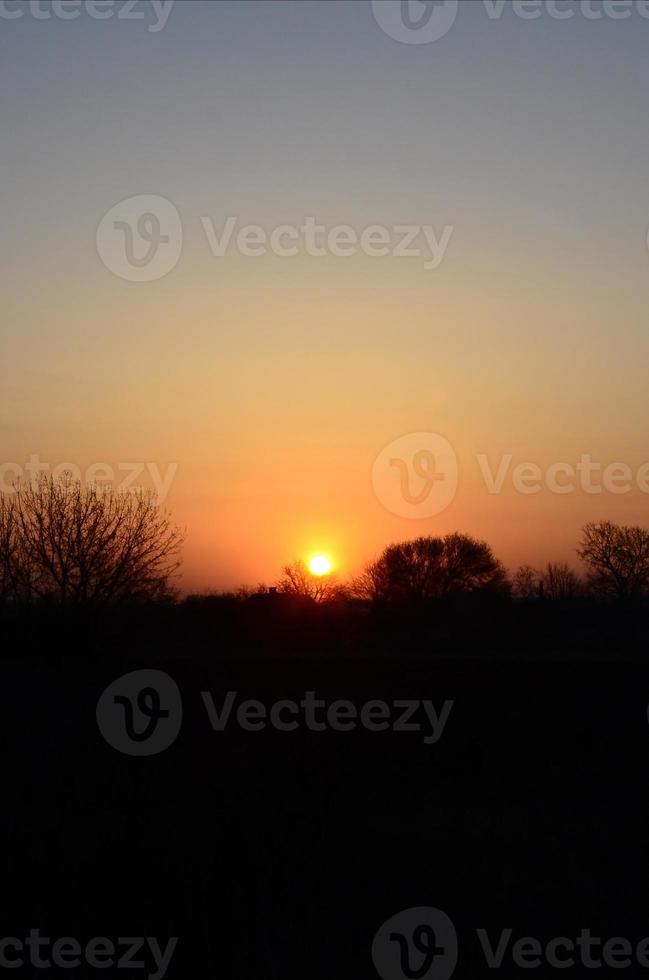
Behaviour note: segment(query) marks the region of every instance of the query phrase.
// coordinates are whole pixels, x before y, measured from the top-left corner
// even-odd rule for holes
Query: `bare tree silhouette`
[[[362,600],[379,601],[386,598],[388,593],[388,585],[387,570],[381,556],[366,563],[359,575],[352,578],[349,585],[349,593],[352,598]]]
[[[566,562],[549,562],[542,576],[543,593],[546,598],[557,600],[565,600],[575,598],[583,592],[583,587],[579,578]]]
[[[28,594],[24,592],[24,582],[27,570],[21,552],[19,539],[17,533],[16,509],[13,498],[0,496],[0,598],[4,599],[15,598],[28,598]]]
[[[538,598],[541,576],[538,571],[531,566],[527,565],[523,565],[518,568],[513,577],[512,582],[512,588],[514,596],[519,599],[526,600]]]
[[[576,552],[589,569],[588,584],[596,594],[621,599],[645,596],[649,594],[649,532],[641,527],[617,525],[607,520],[598,523],[590,522],[583,527],[581,544]]]
[[[330,574],[318,576],[311,573],[302,560],[296,560],[291,564],[283,567],[283,574],[277,585],[278,593],[289,594],[311,599],[319,603],[341,598],[344,594],[344,590],[334,575]]]
[[[118,492],[109,487],[84,486],[68,477],[58,481],[44,477],[34,485],[17,485],[14,494],[0,497],[0,587],[8,597],[23,601],[49,599],[61,604],[95,603],[105,604],[120,600],[147,600],[164,598],[172,594],[171,579],[179,567],[183,534],[171,525],[168,515],[159,509],[152,491]]]

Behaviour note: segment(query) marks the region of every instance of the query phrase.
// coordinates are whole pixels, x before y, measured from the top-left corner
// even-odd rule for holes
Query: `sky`
[[[400,21],[402,7],[362,2],[175,2],[162,25],[159,6],[141,1],[127,19],[125,3],[0,4],[0,209],[3,232],[0,242],[0,477],[6,482],[36,456],[50,466],[106,464],[123,481],[131,463],[171,478],[164,505],[186,532],[183,588],[206,589],[273,581],[284,563],[324,552],[344,578],[392,541],[458,530],[486,539],[507,567],[564,559],[573,564],[582,523],[600,519],[649,525],[647,413],[649,226],[649,12],[636,3],[526,4],[497,11],[492,4],[462,2],[444,36],[419,40],[453,5],[409,5],[417,30]],[[599,491],[583,489],[583,457],[605,468],[620,463]],[[308,219],[324,228],[310,244],[302,229]],[[427,485],[428,464],[444,473]],[[244,226],[257,226],[249,239],[236,238]],[[223,235],[229,218],[235,226],[227,247]],[[404,226],[415,238],[404,256]]]

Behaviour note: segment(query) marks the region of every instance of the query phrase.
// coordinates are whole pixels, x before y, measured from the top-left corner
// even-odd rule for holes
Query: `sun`
[[[331,561],[325,555],[316,555],[309,562],[309,570],[313,575],[322,576],[328,574],[331,570]]]

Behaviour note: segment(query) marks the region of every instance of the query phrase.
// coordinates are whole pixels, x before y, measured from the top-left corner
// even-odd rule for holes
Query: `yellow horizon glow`
[[[331,572],[332,565],[330,559],[324,555],[317,555],[309,560],[309,569],[312,574],[318,576],[323,576]]]

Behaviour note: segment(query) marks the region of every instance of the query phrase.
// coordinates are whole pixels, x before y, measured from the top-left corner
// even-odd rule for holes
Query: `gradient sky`
[[[459,529],[487,538],[507,566],[573,558],[582,522],[599,517],[649,525],[648,494],[519,494],[507,482],[502,494],[487,494],[475,454],[541,464],[592,458],[636,467],[649,459],[647,432],[649,156],[649,21],[635,13],[628,19],[520,19],[510,10],[490,21],[481,3],[463,3],[450,33],[431,44],[404,45],[383,34],[366,2],[177,2],[163,31],[150,34],[144,21],[35,19],[24,3],[22,19],[0,21],[1,214],[0,458],[22,465],[33,452],[50,461],[179,464],[167,507],[187,530],[184,585],[189,589],[272,581],[283,562],[324,550],[344,576],[392,540]],[[326,226],[418,223],[455,229],[440,267],[425,271],[420,258],[211,255],[200,220],[208,215],[219,230],[229,214],[269,229],[313,215]],[[98,256],[94,234],[103,215],[120,200],[139,194],[164,195],[183,218],[184,250],[176,268],[158,282],[130,283],[110,273]],[[401,435],[424,430],[444,434],[459,457],[459,491],[451,506],[433,518],[407,519],[386,511],[372,489],[372,463],[385,446]]]

